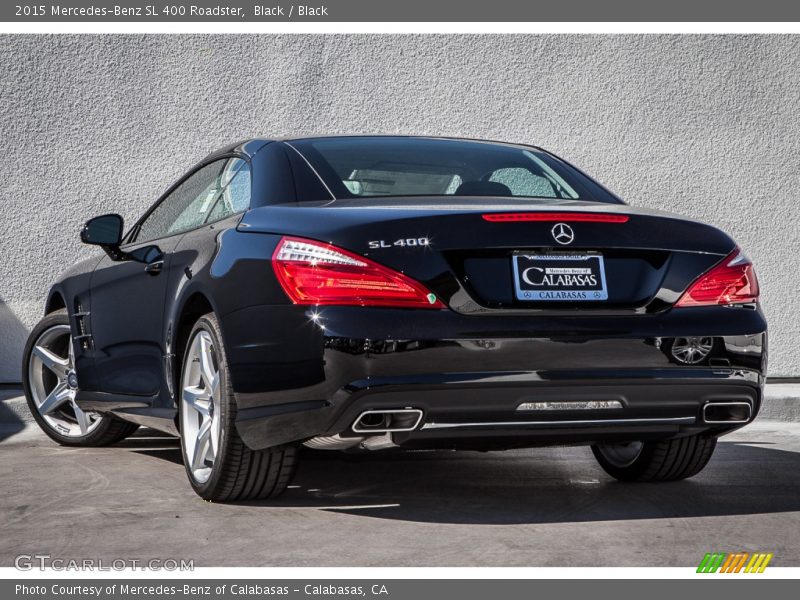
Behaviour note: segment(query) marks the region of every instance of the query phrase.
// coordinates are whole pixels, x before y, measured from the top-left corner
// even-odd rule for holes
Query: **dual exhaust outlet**
[[[407,432],[417,429],[423,419],[423,411],[415,408],[405,408],[401,409],[375,409],[362,412],[352,425],[352,431],[361,434],[371,434]],[[709,402],[702,407],[702,418],[705,423],[711,424],[748,423],[752,417],[752,406],[749,402],[741,401],[732,401],[730,402]]]
[[[423,410],[410,408],[400,409],[373,409],[362,412],[354,422],[351,428],[353,432],[360,435],[356,437],[343,437],[339,434],[328,436],[318,436],[304,442],[305,446],[320,450],[345,450],[359,446],[365,450],[381,450],[397,447],[393,438],[393,433],[412,431],[420,425],[423,417]]]
[[[703,421],[708,424],[746,423],[750,421],[752,416],[752,407],[749,402],[741,401],[733,401],[729,402],[710,402],[704,405],[702,411]]]
[[[365,434],[405,432],[415,430],[423,419],[423,410],[410,408],[403,409],[375,409],[362,412],[353,424],[352,429],[355,433]]]

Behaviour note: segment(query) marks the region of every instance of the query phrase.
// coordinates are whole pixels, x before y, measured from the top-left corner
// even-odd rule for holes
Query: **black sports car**
[[[108,214],[87,221],[80,238],[106,251],[69,269],[50,290],[43,319],[32,331],[24,355],[24,387],[32,413],[48,436],[65,445],[102,445],[122,440],[141,424],[180,436],[187,475],[198,495],[217,501],[271,497],[285,490],[296,464],[299,446],[337,450],[413,448],[496,450],[554,444],[590,444],[602,468],[620,480],[664,481],[690,477],[706,466],[719,436],[752,421],[760,406],[766,369],[766,323],[758,302],[759,290],[752,264],[729,236],[713,227],[671,214],[632,208],[572,165],[537,147],[471,140],[379,136],[251,140],[212,153],[181,178],[123,235],[122,217]]]

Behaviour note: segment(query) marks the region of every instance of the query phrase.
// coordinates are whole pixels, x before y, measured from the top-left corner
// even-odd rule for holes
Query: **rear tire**
[[[294,473],[297,460],[297,447],[292,445],[256,450],[249,449],[239,436],[235,425],[237,409],[218,320],[212,312],[198,319],[190,333],[183,357],[178,398],[180,419],[182,453],[188,477],[195,492],[204,499],[219,502],[253,500],[277,497],[286,489]]]
[[[601,467],[611,476],[622,481],[656,482],[680,480],[694,476],[705,467],[712,455],[718,438],[701,435],[695,435],[675,439],[647,442],[632,442],[624,444],[607,444],[593,445],[592,450]]]
[[[75,396],[78,389],[78,381],[75,372],[69,316],[64,308],[49,314],[34,327],[28,339],[23,353],[22,378],[24,392],[30,412],[43,432],[59,444],[66,446],[91,447],[105,446],[119,442],[134,433],[139,426],[108,415],[81,410],[75,402]]]

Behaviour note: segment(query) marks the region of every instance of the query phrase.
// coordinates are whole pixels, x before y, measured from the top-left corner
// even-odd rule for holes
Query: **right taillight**
[[[737,248],[721,262],[693,282],[674,306],[680,307],[752,303],[758,300],[759,292],[759,286],[752,262]]]

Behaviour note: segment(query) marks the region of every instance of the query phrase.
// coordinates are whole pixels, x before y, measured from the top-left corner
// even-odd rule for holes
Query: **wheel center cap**
[[[75,371],[69,371],[67,375],[66,381],[68,386],[72,389],[77,389],[78,383],[77,375]]]

